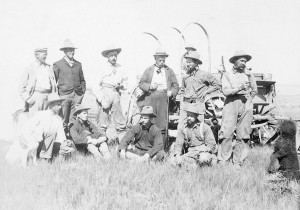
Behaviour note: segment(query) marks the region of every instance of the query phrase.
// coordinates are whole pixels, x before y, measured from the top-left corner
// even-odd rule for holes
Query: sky
[[[255,72],[272,74],[274,80],[281,84],[299,84],[300,72],[300,63],[298,58],[300,50],[300,1],[294,0],[285,1],[281,0],[209,0],[84,0],[0,0],[0,25],[1,29],[0,38],[0,69],[2,77],[1,86],[0,112],[5,120],[10,120],[11,113],[23,107],[23,103],[18,94],[18,84],[23,71],[34,59],[33,49],[42,46],[48,47],[48,55],[47,62],[52,65],[56,61],[62,58],[63,54],[59,49],[67,38],[71,40],[78,49],[75,52],[75,59],[81,62],[88,87],[93,87],[97,82],[97,78],[101,71],[101,65],[107,61],[100,53],[107,47],[113,45],[122,48],[118,61],[128,73],[131,88],[136,85],[136,76],[142,74],[145,68],[154,63],[153,56],[155,50],[159,46],[155,39],[142,33],[149,32],[157,36],[169,55],[166,62],[178,74],[180,69],[180,59],[184,51],[184,43],[179,33],[170,27],[175,27],[182,31],[188,43],[194,44],[201,56],[203,70],[208,70],[209,57],[207,52],[210,45],[212,72],[216,72],[221,63],[221,55],[225,58],[226,66],[230,67],[228,60],[236,50],[242,49],[254,58],[247,64]],[[188,23],[197,22],[205,27],[209,35],[210,44],[200,27]]]

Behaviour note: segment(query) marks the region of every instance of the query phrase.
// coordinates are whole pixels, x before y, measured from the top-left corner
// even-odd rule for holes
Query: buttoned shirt
[[[100,76],[100,86],[103,86],[108,85],[118,89],[126,90],[128,86],[128,75],[124,71],[119,64],[113,65],[111,63],[107,62],[107,63],[101,71],[102,72]]]
[[[184,93],[184,97],[189,98],[197,98],[205,92],[211,93],[212,92],[221,88],[221,82],[215,78],[212,74],[208,73],[197,68],[196,69],[186,77],[184,78],[183,82],[183,86],[185,90]]]
[[[191,126],[186,123],[185,122],[184,128],[179,128],[175,144],[175,154],[181,154],[184,143],[186,147],[194,147],[204,145],[208,146],[213,152],[216,148],[216,142],[212,131],[210,127],[205,123],[203,123],[203,132],[201,135],[200,130],[200,121],[192,126]]]
[[[63,143],[66,138],[63,126],[63,122],[60,116],[56,114],[54,114],[52,110],[42,110],[44,111],[39,111],[34,114],[32,118],[30,118],[28,122],[23,126],[20,133],[21,137],[25,142],[22,142],[27,145],[30,142],[26,142],[27,140],[30,141],[40,142],[43,141],[44,136],[56,134],[56,142]]]
[[[45,64],[37,63],[36,66],[36,85],[35,90],[40,91],[50,91],[51,93],[51,83],[49,75],[50,67],[49,65]]]
[[[257,87],[255,77],[252,73],[245,73],[245,70],[241,71],[235,70],[233,67],[231,71],[225,73],[222,77],[222,90],[225,96],[238,94],[236,95],[255,95],[257,92]],[[239,87],[246,82],[250,82],[250,88],[247,90],[239,90]]]
[[[139,124],[136,125],[131,128],[122,139],[119,146],[119,150],[122,150],[123,148],[125,151],[132,141],[133,142],[134,146],[139,149],[145,151],[152,157],[158,152],[163,149],[163,138],[160,129],[155,125],[149,122],[148,126],[143,126]]]
[[[167,84],[165,70],[164,68],[159,68],[156,66],[155,66],[152,79],[151,84],[152,86],[155,82],[158,85],[156,90],[160,91],[167,90]]]
[[[91,122],[89,120],[85,121],[81,121],[80,119],[76,119],[76,121],[70,124],[70,134],[75,144],[87,144],[88,138],[86,137],[90,136],[92,138],[96,139],[100,137],[100,136],[104,136],[104,134],[100,132],[100,130]]]

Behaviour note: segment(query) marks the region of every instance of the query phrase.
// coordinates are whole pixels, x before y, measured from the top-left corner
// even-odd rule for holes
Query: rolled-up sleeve
[[[237,88],[232,87],[232,86],[229,80],[229,76],[228,73],[224,73],[222,76],[222,91],[225,96],[233,95],[237,93],[238,91],[239,93],[239,89]]]

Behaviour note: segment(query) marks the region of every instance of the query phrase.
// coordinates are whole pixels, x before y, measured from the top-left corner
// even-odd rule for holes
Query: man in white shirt
[[[120,101],[121,92],[127,89],[127,75],[121,67],[121,65],[117,63],[117,59],[118,55],[121,51],[121,48],[109,47],[101,53],[103,56],[108,59],[108,61],[101,71],[100,81],[96,88],[95,87],[93,92],[96,96],[99,107],[98,127],[105,133],[110,123],[109,119],[109,115],[111,112],[111,119],[113,120],[118,136],[119,142],[125,134],[126,123],[126,119],[122,111]]]

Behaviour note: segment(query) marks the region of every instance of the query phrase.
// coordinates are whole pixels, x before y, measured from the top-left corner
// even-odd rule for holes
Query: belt
[[[196,102],[200,103],[204,103],[204,99],[196,98],[189,98],[183,97],[183,102],[190,103],[198,103]]]
[[[43,94],[50,93],[53,91],[51,90],[35,90],[35,91]]]
[[[110,84],[104,83],[102,83],[102,87],[108,88],[112,88],[110,89],[116,90],[115,86]]]

